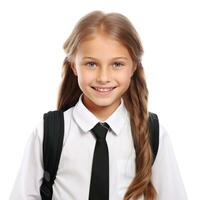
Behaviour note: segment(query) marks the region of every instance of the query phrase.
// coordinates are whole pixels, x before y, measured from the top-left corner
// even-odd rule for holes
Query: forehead
[[[83,55],[106,56],[104,55],[111,57],[123,56],[129,58],[130,60],[130,55],[127,48],[121,43],[115,39],[106,35],[98,34],[88,39],[81,42],[77,50],[77,52],[80,56]]]

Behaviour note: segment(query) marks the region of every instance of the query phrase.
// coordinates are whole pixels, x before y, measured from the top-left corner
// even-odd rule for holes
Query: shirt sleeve
[[[157,155],[154,163],[152,169],[152,182],[156,189],[158,196],[158,200],[187,200],[187,198],[185,190],[179,170],[177,162],[175,156],[173,148],[169,135],[164,127],[160,124],[159,135],[160,133],[159,140],[159,146]]]
[[[41,200],[40,193],[40,186],[42,182],[43,173],[42,150],[41,137],[40,139],[39,134],[42,135],[41,132],[42,124],[40,123],[38,127],[34,129],[27,142],[24,153],[22,162],[17,176],[10,196],[10,200]]]

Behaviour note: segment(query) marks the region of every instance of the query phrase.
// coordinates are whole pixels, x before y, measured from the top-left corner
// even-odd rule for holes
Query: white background
[[[102,10],[106,12],[119,12],[125,15],[130,19],[140,35],[144,48],[143,64],[145,69],[149,93],[149,110],[158,114],[161,122],[169,132],[188,196],[191,200],[199,198],[200,163],[199,158],[200,147],[199,108],[200,97],[199,93],[200,77],[199,69],[200,65],[200,27],[199,23],[200,15],[198,1],[190,0],[185,1],[171,0],[133,1],[135,0],[126,1],[112,0],[108,1],[86,0],[82,1],[52,0],[17,0],[0,1],[0,90],[1,94],[0,101],[0,189],[0,198],[4,200],[8,199],[22,159],[25,146],[28,138],[38,121],[42,119],[43,113],[56,108],[57,93],[61,78],[61,67],[65,55],[62,47],[64,42],[81,16],[93,10]]]

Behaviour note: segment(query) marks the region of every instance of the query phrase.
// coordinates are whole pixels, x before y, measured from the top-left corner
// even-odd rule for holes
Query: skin
[[[131,77],[134,73],[136,69],[136,64],[133,62],[129,53],[125,46],[124,46],[117,41],[106,35],[102,34],[97,34],[94,38],[82,42],[79,47],[74,60],[74,65],[72,65],[72,69],[75,75],[78,76],[78,82],[79,86],[83,93],[83,98],[82,100],[84,104],[99,120],[104,121],[113,113],[120,104],[121,97],[125,92],[128,88],[130,84]],[[107,95],[101,94],[91,87],[117,87]],[[124,58],[115,58],[117,57],[126,57]],[[92,57],[90,58],[83,58],[85,57]]]

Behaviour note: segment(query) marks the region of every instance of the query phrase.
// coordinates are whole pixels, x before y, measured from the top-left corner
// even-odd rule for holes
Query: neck
[[[117,108],[120,104],[120,101],[113,104],[114,105],[105,106],[101,106],[97,105],[91,101],[85,100],[84,96],[82,101],[87,108],[89,110],[101,121],[105,121]]]
[[[100,107],[97,106],[95,107],[88,108],[99,120],[104,121],[108,118],[109,118],[109,117],[114,111],[115,110],[108,108],[110,107],[102,107],[104,106]]]

